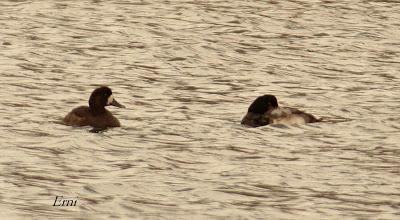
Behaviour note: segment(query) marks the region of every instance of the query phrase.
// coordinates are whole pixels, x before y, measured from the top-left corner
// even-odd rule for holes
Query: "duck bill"
[[[116,101],[115,97],[109,105],[115,106],[121,108],[125,108],[125,106],[121,104],[117,101]]]

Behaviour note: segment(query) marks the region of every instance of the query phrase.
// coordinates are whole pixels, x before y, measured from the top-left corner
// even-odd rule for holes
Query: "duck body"
[[[272,95],[265,95],[257,98],[250,106],[246,115],[245,115],[240,123],[252,127],[257,127],[272,124],[281,124],[290,125],[312,123],[320,121],[320,120],[310,114],[304,112],[295,108],[285,107],[279,107],[276,97]]]
[[[96,128],[119,127],[121,126],[119,120],[114,116],[113,116],[111,112],[105,109],[104,113],[98,114],[94,114],[90,109],[88,106],[81,106],[74,109],[65,116],[64,121],[63,119],[65,125],[72,126],[91,126]]]
[[[285,107],[277,107],[279,108],[275,109],[269,113],[264,115],[264,117],[269,118],[270,123],[273,124],[284,124],[288,125],[301,124],[312,123],[320,121],[312,115],[295,108]]]
[[[91,126],[95,128],[121,127],[121,125],[118,119],[112,115],[112,113],[105,108],[105,106],[112,105],[119,107],[124,108],[124,106],[118,103],[114,98],[111,91],[108,87],[99,87],[93,91],[90,97],[89,102],[89,106],[82,106],[75,108],[64,117],[63,122],[65,125],[72,126]]]

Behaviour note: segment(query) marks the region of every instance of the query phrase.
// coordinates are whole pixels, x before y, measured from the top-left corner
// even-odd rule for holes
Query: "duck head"
[[[264,115],[269,113],[275,109],[278,108],[278,103],[276,97],[272,95],[264,95],[255,99],[251,105],[249,106],[247,114],[244,117],[240,123],[248,126],[255,127],[266,125],[270,123],[268,118],[264,117]]]
[[[278,107],[278,103],[276,97],[272,95],[264,95],[259,97],[255,100],[253,102],[249,107],[248,110],[248,112],[259,114],[263,114],[271,111]]]
[[[105,106],[109,106],[110,105],[115,106],[121,108],[125,108],[125,106],[124,106],[118,102],[117,101],[113,96],[112,91],[111,89],[105,86],[97,88],[93,91],[89,99],[89,108],[94,112],[100,112],[100,113],[105,111]]]

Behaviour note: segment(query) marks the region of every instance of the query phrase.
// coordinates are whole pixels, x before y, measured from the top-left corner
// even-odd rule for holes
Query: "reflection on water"
[[[175,1],[114,0],[110,1],[54,1],[2,0],[0,4],[0,83],[2,89],[0,111],[2,125],[0,130],[1,216],[9,219],[74,217],[83,219],[138,218],[161,219],[224,219],[229,218],[314,219],[342,217],[362,219],[398,219],[400,214],[399,109],[400,29],[399,4],[395,1],[362,0],[349,3],[345,1]],[[89,128],[73,128],[60,125],[59,120],[72,108],[86,103],[91,91],[98,85],[109,85],[127,109],[108,108],[120,119],[123,127],[96,134],[89,132]],[[253,99],[261,94],[275,94],[284,106],[296,107],[319,117],[346,120],[336,123],[320,123],[297,126],[269,126],[252,129],[242,127],[239,122]],[[52,207],[56,196],[79,198],[76,207]]]

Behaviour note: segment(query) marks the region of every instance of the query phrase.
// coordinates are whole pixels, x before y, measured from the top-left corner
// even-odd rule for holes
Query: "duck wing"
[[[90,114],[89,109],[89,108],[85,106],[81,106],[74,109],[65,116],[63,120],[63,123],[69,126],[84,126],[88,125],[87,120],[87,116]]]

